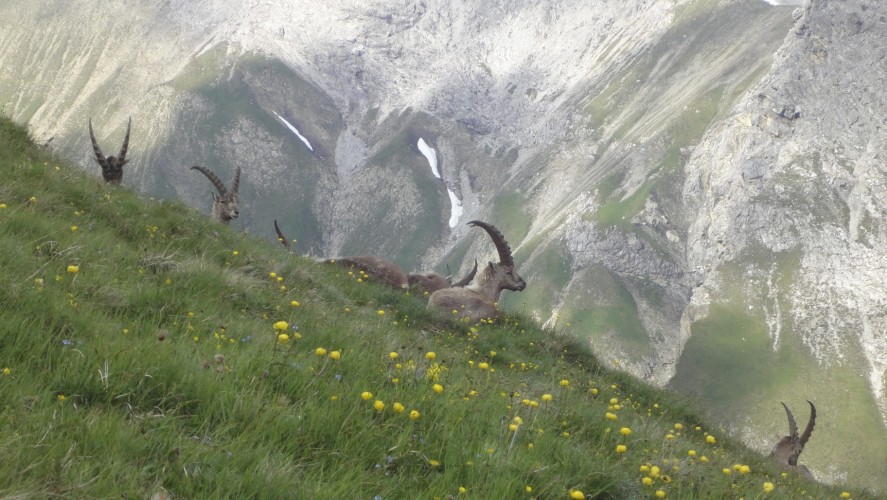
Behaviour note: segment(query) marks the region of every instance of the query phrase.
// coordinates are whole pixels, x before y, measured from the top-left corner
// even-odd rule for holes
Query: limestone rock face
[[[342,0],[326,3],[303,0],[157,0],[147,2],[14,0],[0,3],[0,111],[29,126],[33,136],[97,175],[86,126],[91,116],[101,144],[120,144],[129,116],[133,124],[124,182],[155,197],[180,198],[208,213],[211,202],[205,179],[189,170],[190,165],[207,165],[226,180],[241,166],[241,217],[232,225],[274,239],[271,221],[277,219],[301,252],[322,256],[376,254],[409,269],[464,274],[475,261],[496,258],[487,238],[463,224],[475,218],[493,222],[508,238],[528,287],[524,292],[503,294],[503,306],[586,338],[604,362],[691,395],[721,424],[765,452],[783,432],[780,400],[796,408],[814,400],[822,421],[804,454],[816,477],[887,489],[878,465],[887,462],[887,166],[887,4],[870,0],[490,0]],[[418,141],[435,150],[440,178],[434,176]],[[862,427],[870,437],[860,450],[850,447]],[[455,202],[463,210],[454,228],[449,225]]]

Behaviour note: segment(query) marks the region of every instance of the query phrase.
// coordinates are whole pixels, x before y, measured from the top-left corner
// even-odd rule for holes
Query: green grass
[[[567,498],[572,488],[594,498],[652,498],[659,488],[671,498],[760,498],[764,481],[777,485],[771,498],[796,498],[800,488],[817,498],[836,498],[841,490],[782,476],[767,462],[701,419],[683,397],[650,387],[627,375],[603,369],[581,341],[553,331],[544,331],[519,316],[508,316],[496,324],[461,325],[428,310],[419,299],[349,277],[345,271],[285,253],[278,245],[210,224],[205,217],[179,203],[149,201],[124,188],[109,187],[30,145],[24,130],[0,118],[0,352],[0,497],[145,498],[165,490],[175,498],[444,498]],[[643,485],[641,466],[661,468],[651,487]],[[724,475],[721,470],[736,463],[749,464],[753,473]],[[287,341],[279,340],[273,324],[287,322]],[[864,491],[853,490],[854,498],[867,498]],[[518,416],[523,423],[510,431]]]

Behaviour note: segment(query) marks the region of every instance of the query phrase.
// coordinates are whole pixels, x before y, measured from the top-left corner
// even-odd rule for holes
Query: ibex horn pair
[[[129,118],[126,132],[124,140],[118,156],[105,156],[98,145],[93,129],[90,117],[89,122],[89,133],[96,160],[102,170],[102,175],[106,183],[114,184],[118,184],[122,183],[123,171],[122,167],[129,161],[125,158],[127,152],[130,134],[131,118]]]

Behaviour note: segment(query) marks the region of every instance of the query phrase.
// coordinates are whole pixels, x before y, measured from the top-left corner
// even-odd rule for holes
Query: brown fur
[[[330,259],[329,262],[359,271],[363,271],[372,281],[376,281],[387,285],[396,289],[404,289],[408,287],[408,282],[406,274],[398,267],[394,264],[386,260],[371,256],[359,256],[355,257],[350,257],[334,259]]]

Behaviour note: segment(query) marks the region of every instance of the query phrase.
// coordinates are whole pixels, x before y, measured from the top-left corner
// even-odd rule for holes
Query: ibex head
[[[102,169],[102,175],[106,183],[119,184],[122,182],[123,171],[121,167],[129,161],[125,158],[127,150],[130,134],[131,118],[129,119],[126,134],[121,149],[117,157],[113,156],[105,157],[100,148],[96,140],[90,118],[89,121],[89,129],[90,137],[96,160]]]
[[[797,425],[791,412],[784,402],[782,403],[787,416],[789,427],[789,435],[782,438],[775,446],[771,454],[781,466],[796,467],[803,473],[809,474],[807,468],[798,464],[798,458],[812,434],[815,425],[816,413],[816,409],[812,402],[808,400],[811,410],[809,421],[803,433],[799,435]]]
[[[226,188],[219,178],[210,170],[200,166],[192,166],[191,169],[196,170],[204,174],[211,182],[217,190],[218,194],[212,193],[214,201],[212,211],[212,218],[218,222],[226,224],[239,216],[239,193],[240,167],[236,168],[235,175],[230,190]]]
[[[488,267],[484,274],[489,278],[493,279],[498,285],[500,291],[504,289],[516,291],[521,291],[525,289],[526,285],[525,281],[517,274],[514,264],[513,256],[509,246],[504,237],[498,229],[490,224],[476,220],[468,222],[468,225],[480,227],[484,229],[489,235],[493,241],[499,256],[499,263],[489,262]],[[495,297],[498,301],[498,292]]]

